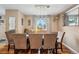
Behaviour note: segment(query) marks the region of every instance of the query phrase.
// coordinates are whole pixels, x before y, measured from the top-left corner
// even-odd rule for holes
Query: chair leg
[[[25,53],[28,53],[30,51],[27,49],[25,49]]]
[[[16,48],[14,51],[14,54],[17,54],[18,52],[18,50]]]
[[[52,52],[54,55],[54,48]]]
[[[34,49],[31,49],[31,54],[34,54]]]
[[[58,44],[56,44],[56,46],[55,51],[57,55]]]
[[[40,54],[40,49],[38,49],[38,54]]]
[[[57,49],[53,49],[52,53],[55,54],[57,54],[57,52],[58,54]]]
[[[14,49],[14,54],[16,54],[16,49]]]
[[[8,51],[9,53],[10,46],[8,43]]]
[[[51,54],[53,53],[53,49],[48,49],[48,53]]]
[[[53,48],[53,53],[56,54],[58,53],[56,47],[54,50]]]
[[[56,49],[56,55],[57,53],[57,47]]]
[[[30,52],[31,50],[31,55],[33,53],[31,48]]]
[[[61,44],[61,50],[63,53],[62,42]]]

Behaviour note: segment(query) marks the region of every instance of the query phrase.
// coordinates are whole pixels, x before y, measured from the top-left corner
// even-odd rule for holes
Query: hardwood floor
[[[14,54],[14,50],[12,49],[10,49],[9,53],[7,49],[8,47],[6,44],[5,46],[0,48],[0,54]],[[64,46],[63,47],[63,51],[62,53],[60,49],[58,49],[58,54],[71,54],[70,50],[68,49]],[[18,53],[23,54],[21,52]],[[30,53],[31,52],[27,53],[30,54]]]

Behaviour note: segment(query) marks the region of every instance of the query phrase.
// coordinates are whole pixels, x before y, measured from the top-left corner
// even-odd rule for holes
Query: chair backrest
[[[10,30],[7,32],[11,33],[15,33],[15,30]]]
[[[56,41],[58,42],[62,42],[65,34],[65,32],[63,32],[59,31],[57,35],[58,40]]]
[[[57,35],[55,34],[44,34],[44,44],[43,48],[46,49],[55,48],[56,40]]]
[[[15,49],[27,49],[27,42],[26,35],[24,34],[15,34],[14,42],[15,46]]]
[[[42,45],[42,34],[29,34],[30,46],[31,49],[37,49],[41,47]]]
[[[5,32],[8,42],[13,41],[13,34],[9,32]]]

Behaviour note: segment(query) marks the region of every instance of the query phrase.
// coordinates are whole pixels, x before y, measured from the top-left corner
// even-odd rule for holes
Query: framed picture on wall
[[[29,18],[28,22],[28,26],[32,25],[31,24],[31,20]]]
[[[23,17],[21,20],[21,24],[23,25]]]

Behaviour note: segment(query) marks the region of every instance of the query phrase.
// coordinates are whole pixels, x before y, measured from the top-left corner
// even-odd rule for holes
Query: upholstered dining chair
[[[43,49],[47,49],[49,52],[48,53],[51,51],[49,50],[53,51],[54,54],[54,49],[56,49],[56,40],[57,34],[44,34],[44,44]]]
[[[29,34],[30,47],[32,55],[34,53],[41,53],[39,52],[42,45],[42,34]]]
[[[60,48],[62,52],[63,51],[62,44],[65,33],[66,32],[63,32],[59,31],[57,35],[57,47],[59,50]]]
[[[8,53],[11,48],[14,49],[14,39],[13,41],[14,35],[10,32],[5,32],[8,42]],[[12,46],[13,46],[13,47],[12,48]]]
[[[27,41],[26,36],[25,34],[15,34],[14,43],[15,44],[14,51],[15,55],[17,53],[19,53],[19,51],[25,51],[21,53],[28,53]]]

